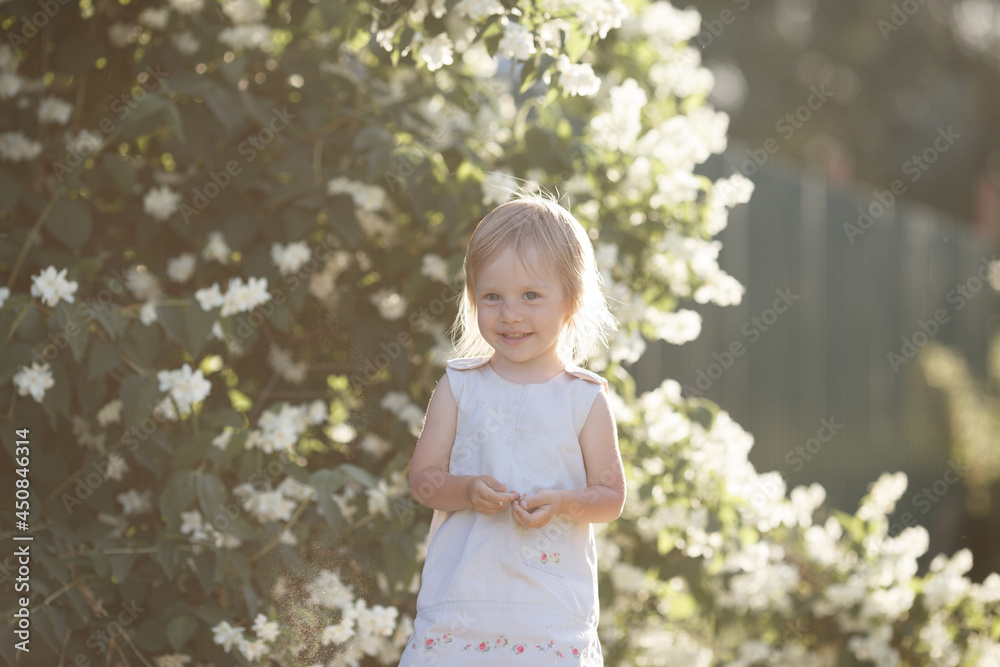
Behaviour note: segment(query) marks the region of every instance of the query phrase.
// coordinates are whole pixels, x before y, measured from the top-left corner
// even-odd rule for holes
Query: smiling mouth
[[[530,333],[513,334],[504,333],[500,334],[503,338],[513,340],[517,340],[522,339],[530,335]]]

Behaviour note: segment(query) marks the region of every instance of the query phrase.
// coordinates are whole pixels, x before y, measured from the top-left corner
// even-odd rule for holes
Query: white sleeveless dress
[[[555,517],[544,528],[523,529],[514,521],[510,508],[487,517],[470,509],[454,512],[434,511],[413,632],[399,666],[560,665],[603,666],[603,658],[597,634],[599,612],[595,540],[592,525]],[[450,458],[451,475],[490,475],[525,496],[546,488],[571,490],[587,488],[586,471],[578,439],[596,397],[608,384],[595,373],[573,366],[545,383],[519,384],[502,379],[488,363],[488,356],[450,361],[446,372],[458,407],[456,437]]]

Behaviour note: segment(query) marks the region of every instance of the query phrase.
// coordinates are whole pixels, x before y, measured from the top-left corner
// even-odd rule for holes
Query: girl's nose
[[[501,313],[501,319],[504,321],[517,321],[521,319],[520,312],[513,305],[506,303],[502,306]]]

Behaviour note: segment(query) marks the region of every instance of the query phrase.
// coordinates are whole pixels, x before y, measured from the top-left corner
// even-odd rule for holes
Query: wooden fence
[[[927,510],[916,496],[923,486],[946,477],[949,451],[941,397],[925,383],[922,371],[903,337],[916,347],[928,337],[959,349],[982,375],[990,333],[997,328],[998,294],[974,278],[979,268],[995,254],[990,243],[942,214],[904,201],[859,224],[859,208],[874,215],[880,211],[874,194],[833,191],[820,179],[772,161],[751,176],[757,187],[751,201],[732,212],[728,228],[721,235],[720,265],[747,287],[741,305],[730,307],[688,305],[704,315],[703,330],[698,340],[679,346],[654,341],[633,369],[640,392],[671,378],[715,401],[756,438],[751,458],[758,471],[778,470],[787,475],[790,486],[817,481],[825,486],[829,505],[853,512],[867,488],[883,471],[906,471],[911,484],[899,507],[912,509],[920,524],[945,524],[961,506],[961,488]],[[854,225],[860,234],[845,232],[844,223]],[[729,358],[736,342],[743,353]]]

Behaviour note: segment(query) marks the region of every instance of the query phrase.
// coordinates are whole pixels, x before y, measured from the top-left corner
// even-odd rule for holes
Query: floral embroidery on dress
[[[540,552],[540,562],[543,564],[558,564],[560,561],[559,554],[558,552],[554,552],[550,554],[546,554],[545,552]]]
[[[512,642],[504,635],[498,635],[494,641],[483,640],[477,643],[467,643],[461,650],[466,651],[476,651],[482,653],[486,653],[494,649],[504,648],[509,645],[512,652],[518,655],[524,654],[528,647],[526,643]],[[565,654],[563,650],[554,650],[555,644],[554,639],[545,644],[534,644],[536,650],[542,652],[553,650],[556,656],[563,659],[568,655],[578,660],[588,655],[586,646],[582,649],[571,646]],[[447,634],[436,640],[425,637],[425,650],[452,643],[452,638]],[[412,648],[417,648],[415,643]]]
[[[423,643],[423,647],[425,651],[429,651],[439,646],[446,646],[452,643],[453,639],[452,635],[446,633],[437,638],[425,637]],[[417,645],[415,642],[411,644],[412,649],[417,649]]]

